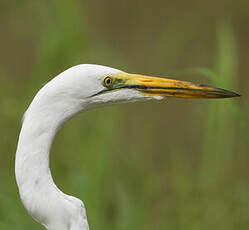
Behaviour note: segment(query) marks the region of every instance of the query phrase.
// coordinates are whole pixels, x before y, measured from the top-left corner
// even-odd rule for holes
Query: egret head
[[[51,107],[45,111],[54,110],[70,117],[83,110],[112,104],[139,101],[154,99],[162,99],[170,97],[187,98],[218,98],[235,97],[240,95],[233,92],[204,85],[199,85],[188,82],[164,78],[153,77],[136,74],[131,74],[112,68],[100,65],[86,64],[81,64],[73,67],[63,72],[56,77],[43,87],[36,96],[33,102],[37,101],[37,103],[31,103],[36,105],[39,104],[45,105]]]
[[[204,85],[199,85],[188,82],[164,78],[153,77],[136,74],[131,74],[115,69],[108,67],[97,65],[84,64],[76,66],[68,70],[69,75],[73,75],[70,78],[71,83],[74,77],[75,79],[74,88],[75,86],[79,89],[73,92],[78,92],[78,96],[82,95],[82,100],[86,101],[90,107],[94,107],[103,105],[152,99],[163,99],[168,97],[189,98],[218,98],[235,97],[240,95],[233,92]]]

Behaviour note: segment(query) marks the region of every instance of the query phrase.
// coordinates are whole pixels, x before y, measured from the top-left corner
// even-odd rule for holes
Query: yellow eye
[[[106,77],[105,77],[103,81],[103,85],[106,87],[111,87],[113,83],[113,79],[109,76],[108,76]]]

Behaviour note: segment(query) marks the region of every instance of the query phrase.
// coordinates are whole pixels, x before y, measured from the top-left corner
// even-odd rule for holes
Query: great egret
[[[131,74],[112,68],[98,65],[88,64],[83,64],[72,67],[60,74],[49,82],[37,93],[29,107],[25,113],[19,138],[16,155],[15,168],[16,179],[21,199],[25,207],[31,216],[49,230],[85,230],[89,229],[84,205],[82,201],[77,198],[65,194],[57,188],[53,180],[49,166],[49,155],[52,142],[57,131],[64,122],[78,113],[89,109],[117,103],[121,103],[157,99],[161,99],[169,97],[194,98],[216,98],[235,97],[240,95],[229,91],[204,85],[198,85],[188,82],[162,78]]]

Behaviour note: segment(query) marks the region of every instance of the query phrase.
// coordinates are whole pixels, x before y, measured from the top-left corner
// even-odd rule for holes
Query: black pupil
[[[111,79],[109,78],[106,79],[106,83],[107,85],[111,84]]]

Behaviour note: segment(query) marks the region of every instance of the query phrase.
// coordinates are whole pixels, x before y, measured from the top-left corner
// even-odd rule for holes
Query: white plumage
[[[230,97],[238,95],[231,92],[214,88],[199,86],[184,82],[129,74],[113,68],[96,65],[85,64],[73,67],[60,74],[45,85],[37,94],[30,105],[25,114],[19,138],[16,156],[15,173],[21,199],[25,207],[33,218],[50,230],[85,230],[89,229],[84,205],[82,201],[74,197],[65,194],[57,188],[52,178],[49,166],[49,157],[51,145],[55,135],[58,130],[64,122],[78,113],[91,108],[117,103],[154,99],[161,99],[169,96],[180,97]],[[200,87],[195,90],[194,87]]]

